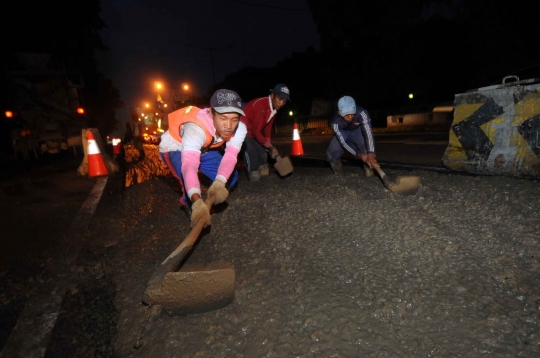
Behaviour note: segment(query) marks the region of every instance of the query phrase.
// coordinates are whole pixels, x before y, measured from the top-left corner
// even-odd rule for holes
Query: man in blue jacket
[[[373,176],[372,166],[377,163],[375,152],[374,136],[372,130],[370,117],[367,111],[361,107],[357,107],[353,98],[349,96],[344,96],[339,99],[338,104],[338,112],[334,114],[329,123],[335,135],[330,142],[326,152],[326,159],[329,163],[334,174],[342,174],[342,168],[341,158],[346,150],[364,163],[364,167],[366,176]]]

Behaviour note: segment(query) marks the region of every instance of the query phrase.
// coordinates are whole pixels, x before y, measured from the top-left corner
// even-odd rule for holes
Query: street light
[[[160,91],[163,87],[162,83],[160,82],[155,82],[155,86],[158,91]]]

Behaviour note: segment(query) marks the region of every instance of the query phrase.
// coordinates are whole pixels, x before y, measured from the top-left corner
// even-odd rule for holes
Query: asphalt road
[[[3,288],[1,297],[0,357],[53,357],[62,356],[103,357],[132,356],[151,357],[151,349],[158,347],[164,331],[175,330],[180,321],[159,321],[171,326],[156,328],[146,335],[145,350],[134,351],[133,346],[144,329],[145,314],[141,309],[138,292],[144,285],[153,265],[168,254],[171,247],[185,231],[187,219],[174,203],[178,194],[174,181],[149,181],[124,190],[121,174],[110,176],[105,187],[99,179],[78,176],[76,170],[82,158],[67,157],[62,159],[33,165],[21,165],[17,170],[5,175],[1,181],[2,209],[2,226],[9,235],[4,235],[0,278]],[[283,191],[276,197],[263,187],[249,184],[242,177],[237,191],[231,193],[231,206],[245,206],[244,197],[261,203],[255,211],[245,211],[237,237],[246,242],[259,235],[251,223],[274,223],[266,229],[268,233],[278,232],[277,238],[294,237],[295,228],[280,222],[301,222],[310,208],[328,213],[335,211],[337,218],[354,209],[347,207],[343,213],[341,201],[355,196],[363,204],[380,206],[379,210],[391,212],[391,207],[385,207],[388,194],[378,180],[362,181],[361,173],[352,157],[344,156],[347,175],[337,181],[324,161],[324,152],[332,136],[301,136],[305,155],[292,158],[296,169],[294,180],[274,178],[268,183],[274,192]],[[423,169],[442,169],[441,161],[447,142],[444,133],[406,135],[376,135],[377,156],[383,166],[405,168],[408,173],[421,175],[431,188],[427,198],[442,206],[454,182],[448,179],[445,184],[438,184],[436,174],[424,174]],[[228,260],[238,254],[238,250],[249,252],[265,250],[264,245],[255,249],[217,242],[218,247],[201,248],[202,256],[194,256],[192,260],[204,260],[205,253],[216,255],[221,244],[229,251]],[[93,216],[74,225],[92,190],[100,190],[99,205],[91,209]],[[252,284],[248,275],[259,276],[262,271],[246,272],[241,281],[239,303]],[[274,143],[283,154],[290,153],[292,137],[276,137]],[[181,351],[187,347],[179,342],[168,344],[162,356],[171,356],[175,350]],[[396,227],[388,228],[376,218],[378,226],[367,229],[380,234],[400,230]],[[257,325],[256,317],[244,317],[238,313],[232,320],[246,320],[246,326]],[[328,235],[347,242],[349,234],[327,231]],[[533,199],[536,192],[522,181],[516,181],[522,188]],[[359,191],[353,185],[340,194],[350,179],[366,187]],[[276,208],[283,207],[285,202],[292,215],[286,218]],[[297,255],[291,249],[292,242],[283,242],[290,255]],[[237,264],[258,260],[256,256],[242,259]],[[195,339],[192,346],[201,348],[205,343]],[[397,208],[406,209],[406,202],[396,201]],[[516,185],[510,178],[499,186]],[[471,183],[463,181],[456,188],[467,188]],[[226,211],[220,217],[239,214],[235,211]],[[219,356],[226,353],[217,348],[213,352]],[[483,218],[488,221],[491,213],[485,212]],[[390,174],[400,173],[390,168]],[[271,244],[280,247],[279,240]],[[257,312],[262,307],[252,306]],[[316,229],[317,220],[311,224]],[[246,343],[239,343],[239,349]]]
[[[8,346],[0,356],[6,357],[18,349],[20,356],[38,356],[49,355],[64,343],[64,338],[55,338],[51,344],[51,336],[62,336],[65,332],[53,333],[53,327],[60,331],[68,329],[65,322],[68,318],[59,316],[63,305],[71,304],[71,292],[79,290],[74,282],[82,282],[92,275],[105,277],[102,268],[81,268],[98,262],[92,256],[97,247],[113,247],[118,237],[110,236],[114,230],[107,229],[107,218],[121,201],[119,177],[111,177],[103,196],[104,184],[99,182],[97,178],[80,177],[76,171],[83,157],[69,152],[60,155],[48,156],[35,160],[4,163],[0,183],[2,229],[6,234],[2,236],[0,279],[2,286],[0,314],[0,347]],[[445,147],[444,133],[431,134],[399,135],[376,135],[377,156],[381,163],[418,165],[440,167],[440,159]],[[309,136],[301,137],[305,153],[302,157],[292,157],[295,167],[316,168],[325,167],[324,152],[332,136]],[[290,153],[292,137],[274,137],[274,143],[283,154]],[[104,292],[111,291],[110,280],[105,279],[99,289]],[[347,153],[344,157],[345,166],[356,164]],[[26,340],[29,335],[40,337],[30,341]],[[94,215],[98,202],[100,210]],[[97,228],[104,227],[105,234]],[[58,325],[58,319],[65,323]],[[98,339],[112,339],[107,336]]]
[[[448,144],[448,132],[435,132],[433,133],[403,133],[375,134],[375,142],[377,158],[381,165],[404,165],[443,168],[442,159],[445,150]],[[333,136],[331,135],[306,135],[300,137],[304,150],[303,158],[324,160],[324,154],[329,143]],[[292,140],[292,136],[288,137],[281,136],[273,138],[273,143],[279,151],[285,155],[291,153]],[[342,157],[346,161],[350,161],[354,159],[348,152]]]

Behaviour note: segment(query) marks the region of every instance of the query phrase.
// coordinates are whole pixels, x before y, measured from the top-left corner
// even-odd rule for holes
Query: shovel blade
[[[161,305],[166,312],[170,315],[184,315],[202,313],[223,308],[230,304],[234,300],[235,290],[235,273],[234,268],[206,270],[196,271],[184,271],[170,272],[165,275],[162,283],[159,288],[145,293],[146,298],[145,302],[152,305]]]
[[[293,172],[293,167],[291,162],[289,158],[287,157],[282,158],[277,156],[276,160],[276,164],[275,162],[274,167],[278,172],[280,176],[285,176]]]
[[[420,177],[416,176],[398,176],[394,182],[385,183],[388,189],[398,194],[405,195],[413,195],[417,194],[421,187],[421,182]]]

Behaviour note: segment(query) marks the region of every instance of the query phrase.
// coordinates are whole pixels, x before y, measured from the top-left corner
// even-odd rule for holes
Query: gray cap
[[[235,92],[231,90],[225,89],[218,89],[212,96],[210,100],[210,105],[216,112],[220,113],[224,113],[235,112],[245,116],[245,114],[242,109],[242,105],[240,96]]]

